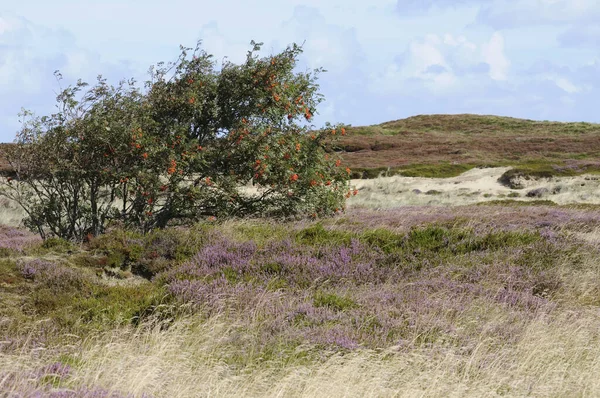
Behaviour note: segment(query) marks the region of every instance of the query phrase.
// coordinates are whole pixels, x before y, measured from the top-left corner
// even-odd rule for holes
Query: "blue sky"
[[[319,83],[327,101],[321,104],[315,123],[321,126],[325,121],[358,125],[374,124],[419,114],[462,113],[492,114],[543,120],[600,122],[600,23],[600,1],[596,0],[329,0],[258,0],[251,2],[236,0],[202,1],[172,0],[168,2],[153,0],[22,0],[0,4],[0,142],[11,142],[20,126],[17,115],[22,106],[41,116],[53,112],[58,85],[53,75],[54,70],[60,70],[68,83],[80,78],[92,84],[100,73],[114,83],[123,78],[146,79],[148,67],[160,61],[172,61],[179,53],[179,45],[193,47],[198,39],[203,40],[203,48],[220,60],[243,61],[252,41],[264,42],[263,55],[279,52],[292,42],[305,43],[299,69],[323,67],[329,72],[321,74]]]

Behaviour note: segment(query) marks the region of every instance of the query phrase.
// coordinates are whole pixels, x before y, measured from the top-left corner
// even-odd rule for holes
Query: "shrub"
[[[343,311],[349,309],[355,308],[358,306],[356,302],[348,297],[342,296],[332,293],[318,292],[315,296],[313,301],[314,307],[327,307],[336,311]]]
[[[5,147],[3,154],[14,171],[14,178],[8,178],[0,193],[16,201],[26,212],[25,224],[43,238],[54,236],[79,241],[104,233],[110,223],[119,223],[146,232],[172,224],[214,217],[266,216],[281,217],[330,215],[344,208],[345,198],[349,197],[348,180],[351,173],[336,156],[325,152],[324,141],[346,134],[344,127],[327,124],[321,130],[310,124],[322,97],[318,92],[317,77],[322,68],[309,73],[293,72],[302,49],[294,44],[279,54],[263,58],[255,56],[262,43],[251,42],[252,48],[243,64],[237,65],[227,62],[217,71],[212,56],[200,50],[198,45],[190,58],[190,48],[184,48],[176,62],[151,68],[145,91],[137,88],[133,80],[120,82],[117,87],[110,86],[100,76],[96,86],[83,92],[88,83],[80,82],[62,91],[57,97],[59,112],[39,118],[26,111],[22,114],[24,123],[14,145]],[[250,182],[258,187],[258,194],[249,193],[241,188]]]

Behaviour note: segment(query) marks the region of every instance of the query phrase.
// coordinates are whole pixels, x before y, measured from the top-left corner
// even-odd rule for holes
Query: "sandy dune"
[[[585,175],[574,177],[556,177],[548,179],[528,180],[523,181],[524,189],[511,189],[499,183],[498,179],[509,167],[473,169],[459,176],[451,178],[429,178],[396,176],[365,180],[352,180],[351,184],[359,190],[359,195],[350,199],[348,206],[362,206],[378,208],[395,207],[405,205],[463,205],[490,200],[506,199],[525,200],[550,200],[558,204],[583,203],[589,203],[600,204],[600,176],[594,175]],[[537,189],[537,195],[526,196],[528,193]]]

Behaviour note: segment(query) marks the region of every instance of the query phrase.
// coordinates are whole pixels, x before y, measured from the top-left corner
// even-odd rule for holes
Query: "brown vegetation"
[[[345,164],[353,170],[365,170],[383,168],[411,169],[417,166],[456,165],[468,167],[483,166],[513,166],[527,164],[544,164],[583,170],[600,168],[600,124],[586,123],[567,123],[530,120],[484,115],[460,114],[456,115],[420,115],[370,126],[348,127],[346,136],[342,138],[334,149],[340,152]],[[0,173],[4,174],[10,171],[9,165],[0,156]],[[416,175],[430,176],[431,169],[416,171]],[[0,148],[10,144],[0,144]],[[459,166],[455,172],[463,170]]]
[[[339,145],[343,158],[351,168],[403,167],[417,164],[430,165],[445,163],[481,166],[520,164],[530,162],[569,164],[584,166],[600,157],[600,124],[544,122],[504,117],[465,114],[467,115],[422,115],[372,126],[348,128],[348,135],[342,139]]]

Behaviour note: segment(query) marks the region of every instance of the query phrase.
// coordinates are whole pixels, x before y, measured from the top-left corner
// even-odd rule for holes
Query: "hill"
[[[349,127],[348,133],[332,150],[339,152],[346,165],[353,170],[352,178],[368,178],[377,177],[380,173],[427,177],[449,177],[456,176],[474,167],[489,167],[512,166],[516,168],[511,172],[523,175],[572,175],[600,171],[600,124],[539,121],[487,115],[460,114],[456,115],[420,115],[370,126]],[[8,164],[0,158],[0,174],[10,172]]]
[[[437,177],[455,176],[473,167],[515,166],[525,173],[571,175],[600,170],[600,124],[549,122],[485,115],[460,114],[456,115],[421,115],[370,126],[351,127],[336,149],[353,171],[354,178],[373,177],[383,171],[410,176]]]

